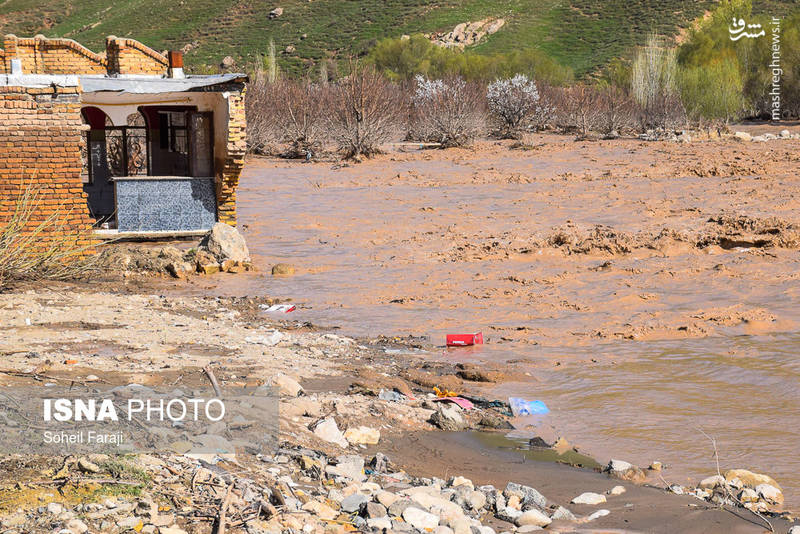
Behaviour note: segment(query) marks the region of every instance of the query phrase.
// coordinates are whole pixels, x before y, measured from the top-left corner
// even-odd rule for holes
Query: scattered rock
[[[276,7],[269,12],[268,17],[271,20],[279,17],[283,14],[284,10],[280,7]]]
[[[657,461],[653,461],[649,467],[650,470],[655,471],[661,471],[663,466],[661,462]]]
[[[606,501],[606,497],[600,494],[591,492],[586,492],[572,499],[571,503],[576,504],[580,504],[595,505],[607,502]]]
[[[443,404],[438,407],[437,411],[431,415],[430,422],[445,431],[453,431],[451,432],[461,431],[467,428],[467,424],[461,414],[461,409],[454,404],[444,405]]]
[[[273,266],[271,272],[273,276],[287,276],[294,275],[296,271],[295,267],[289,264],[284,263],[280,263]]]
[[[272,386],[278,388],[281,395],[285,395],[291,397],[296,397],[302,394],[304,391],[302,387],[295,379],[283,374],[279,374],[272,378],[271,383]]]
[[[508,500],[511,496],[515,496],[519,498],[522,508],[527,509],[533,506],[543,509],[547,508],[547,500],[542,494],[532,487],[526,486],[511,482],[509,482],[506,487],[503,493]]]
[[[100,472],[100,467],[95,464],[86,458],[80,458],[77,464],[79,469],[84,472],[89,473],[96,473]]]
[[[366,479],[364,472],[364,461],[363,457],[356,455],[344,455],[336,458],[336,465],[330,465],[326,467],[326,472],[331,475],[336,476],[340,476],[360,483]]]
[[[713,475],[715,476],[708,477],[704,479],[699,483],[699,487],[703,488],[712,489],[718,486],[724,485],[726,481],[725,478],[720,475]]]
[[[344,448],[348,447],[349,444],[338,427],[335,420],[331,417],[329,417],[319,422],[313,429],[314,434],[325,441],[336,444]]]
[[[366,495],[359,493],[355,493],[348,496],[343,499],[340,506],[342,511],[349,513],[357,512],[361,509],[362,505],[364,505],[370,500]]]
[[[377,444],[380,439],[380,430],[371,428],[364,426],[360,426],[358,427],[351,427],[346,430],[344,434],[345,439],[350,443],[355,444]]]
[[[578,518],[568,509],[560,505],[553,513],[551,517],[552,520],[559,520],[574,521]]]
[[[415,507],[409,506],[403,510],[402,515],[403,519],[414,527],[420,530],[431,530],[435,528],[439,525],[439,517]]]
[[[762,498],[770,504],[779,505],[783,503],[784,497],[781,490],[774,486],[769,484],[760,484],[754,488],[755,492]]]
[[[367,502],[365,506],[362,507],[362,516],[369,518],[376,518],[385,517],[387,514],[387,508],[381,504],[373,502]]]
[[[224,223],[216,223],[208,234],[203,239],[200,245],[201,249],[205,249],[219,262],[230,260],[241,262],[250,262],[249,250],[242,235],[233,227]]]
[[[544,527],[550,524],[553,521],[542,512],[536,509],[531,509],[524,512],[518,517],[516,519],[515,523],[517,526],[536,525],[534,526]]]
[[[400,497],[394,493],[386,491],[380,491],[376,496],[376,500],[385,507],[388,508],[400,499]]]
[[[735,138],[742,141],[750,141],[752,140],[752,136],[748,133],[746,132],[738,131],[734,133],[734,138]]]
[[[610,514],[610,511],[605,509],[601,509],[596,511],[590,515],[585,519],[588,521],[592,521],[601,517],[602,517],[606,516]]]
[[[726,481],[730,483],[734,479],[739,479],[743,485],[754,489],[761,484],[768,484],[782,491],[782,489],[775,480],[768,476],[767,475],[755,473],[744,469],[734,469],[726,472],[725,477]]]
[[[623,480],[639,483],[646,481],[646,474],[638,467],[624,461],[612,459],[607,466],[606,470],[610,475]]]
[[[474,489],[474,485],[471,480],[461,476],[457,476],[452,478],[451,478],[448,484],[451,487],[466,486],[470,488],[470,489]]]
[[[618,485],[612,488],[608,493],[610,495],[617,496],[622,494],[626,492],[626,488],[624,486]]]
[[[88,532],[89,528],[84,522],[78,519],[72,519],[67,522],[67,529],[73,534],[83,534]]]
[[[225,56],[221,62],[219,66],[223,69],[229,69],[234,67],[235,65],[235,61],[232,56]]]

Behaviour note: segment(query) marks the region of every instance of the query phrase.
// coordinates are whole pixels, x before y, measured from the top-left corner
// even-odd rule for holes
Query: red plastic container
[[[481,332],[471,334],[450,334],[446,336],[446,346],[469,346],[483,344],[483,337]]]

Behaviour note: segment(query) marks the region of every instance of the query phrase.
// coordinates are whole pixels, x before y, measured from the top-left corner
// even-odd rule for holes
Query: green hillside
[[[366,51],[380,38],[420,32],[447,31],[459,23],[490,17],[504,17],[507,25],[475,48],[479,52],[493,53],[528,47],[538,47],[579,74],[588,72],[641,43],[651,31],[672,36],[715,3],[711,0],[442,0],[436,2],[416,0],[158,0],[6,0],[0,4],[0,26],[3,32],[27,36],[38,34],[73,38],[95,50],[102,50],[104,37],[110,34],[135,38],[157,49],[180,48],[189,43],[196,45],[187,54],[187,65],[196,70],[208,70],[230,54],[242,69],[266,52],[269,40],[274,39],[282,69],[297,74],[325,57],[344,57]],[[757,11],[781,14],[800,7],[795,0],[755,2]],[[275,7],[284,8],[283,16],[270,20],[268,14]]]

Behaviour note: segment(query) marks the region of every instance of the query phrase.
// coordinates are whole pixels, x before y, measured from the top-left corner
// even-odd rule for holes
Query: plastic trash
[[[266,335],[256,336],[250,336],[245,338],[245,342],[253,344],[260,344],[268,346],[273,346],[278,344],[284,337],[282,333],[276,330]]]
[[[470,334],[448,334],[446,337],[446,346],[469,346],[483,344],[483,337],[481,332]]]
[[[268,312],[289,313],[296,310],[296,306],[291,304],[276,304],[265,308],[265,311]]]
[[[529,415],[540,415],[549,413],[549,410],[543,401],[537,400],[530,401],[520,398],[510,397],[509,402],[512,413],[515,417]]]

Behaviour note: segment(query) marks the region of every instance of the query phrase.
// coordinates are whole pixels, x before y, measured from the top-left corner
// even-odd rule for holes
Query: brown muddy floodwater
[[[800,507],[800,334],[796,328],[800,319],[800,226],[798,220],[800,141],[749,144],[720,141],[684,144],[626,140],[583,143],[556,136],[535,136],[521,150],[490,142],[470,150],[394,153],[354,166],[251,159],[238,192],[239,220],[261,272],[251,276],[215,278],[217,292],[290,298],[301,307],[291,318],[340,327],[343,333],[359,336],[396,335],[428,336],[432,344],[443,344],[445,333],[482,331],[489,341],[482,348],[432,352],[431,358],[508,363],[530,380],[490,385],[485,392],[498,397],[519,396],[546,401],[552,412],[537,424],[552,429],[602,461],[614,456],[645,466],[656,459],[670,466],[662,475],[670,482],[687,483],[715,473],[713,448],[700,429],[717,439],[722,469],[742,467],[772,475],[784,488],[789,509]],[[272,278],[268,266],[280,262],[296,265],[297,276]]]

